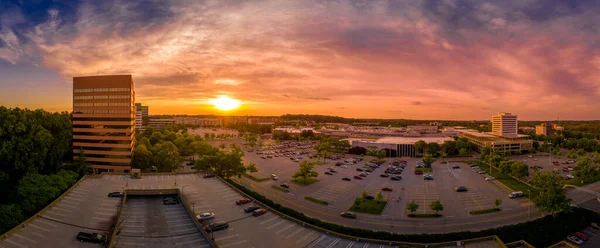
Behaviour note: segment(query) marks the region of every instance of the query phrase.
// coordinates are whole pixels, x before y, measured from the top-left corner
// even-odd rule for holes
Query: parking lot
[[[210,247],[210,245],[195,225],[185,209],[181,204],[171,205],[164,205],[162,201],[163,196],[128,196],[124,211],[122,215],[121,229],[119,234],[116,238],[118,247]]]

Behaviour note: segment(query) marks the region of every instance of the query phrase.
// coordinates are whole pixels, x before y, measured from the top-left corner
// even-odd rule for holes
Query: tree
[[[258,169],[257,169],[255,164],[253,163],[249,163],[251,164],[246,165],[246,171],[252,173],[258,172]]]
[[[521,178],[525,177],[529,175],[528,165],[520,161],[512,161],[511,168],[511,173],[514,177]]]
[[[416,144],[414,144],[416,152],[420,153],[421,154],[425,153],[425,151],[424,151],[427,146],[427,143],[425,141],[421,140],[418,141],[414,143]]]
[[[377,201],[381,201],[383,197],[382,193],[380,192],[378,192],[375,198]]]
[[[313,147],[314,150],[317,151],[317,156],[323,158],[323,160],[324,160],[330,147],[330,144],[328,139],[321,139],[320,141],[316,143]]]
[[[387,156],[387,152],[384,150],[379,150],[376,154],[377,159],[382,159],[386,157]]]
[[[579,177],[585,181],[589,181],[590,180],[596,176],[598,172],[598,167],[593,165],[592,161],[589,157],[585,156],[581,156],[583,157],[580,157],[576,164],[574,168],[575,170],[573,174],[578,177]]]
[[[6,231],[18,225],[26,218],[22,211],[20,206],[16,204],[0,204],[0,232]]]
[[[158,171],[163,172],[170,172],[176,169],[181,166],[183,160],[180,156],[176,146],[170,141],[164,141],[152,147],[152,154],[154,154],[153,159],[153,165],[157,167]]]
[[[459,151],[459,156],[468,156],[468,152],[466,148],[461,148]]]
[[[495,208],[496,207],[497,208],[502,204],[502,200],[498,198],[494,201]]]
[[[577,152],[575,149],[570,149],[568,153],[567,158],[569,158],[574,159],[578,157]]]
[[[379,154],[377,153],[379,152],[378,148],[374,146],[371,146],[367,148],[366,154],[367,156],[371,156],[375,158],[377,158]]]
[[[557,156],[561,156],[562,154],[560,148],[561,147],[557,145],[553,150],[552,148],[552,154]]]
[[[309,139],[309,140],[314,138],[314,132],[311,130],[303,130],[300,135],[300,136],[304,138]]]
[[[304,160],[299,164],[299,168],[297,172],[292,176],[294,179],[298,178],[302,178],[303,182],[303,185],[306,185],[306,180],[310,178],[316,178],[318,175],[318,173],[312,169],[314,169],[314,163],[309,161]]]
[[[600,164],[600,153],[598,152],[594,152],[593,155],[593,163],[598,164]]]
[[[408,203],[407,204],[407,210],[408,210],[412,213],[410,214],[414,214],[414,212],[416,212],[419,207],[419,205],[414,201],[416,200],[413,200]]]
[[[422,157],[422,162],[428,167],[430,167],[432,163],[433,163],[437,160],[430,154],[427,154]]]
[[[585,150],[583,148],[579,148],[576,153],[578,157],[579,156],[585,156],[587,154]]]
[[[431,210],[435,211],[436,215],[437,215],[439,211],[443,211],[444,209],[444,207],[439,200],[434,200],[436,201],[431,202],[430,206]]]
[[[367,190],[363,190],[361,193],[361,195],[363,199],[367,197],[368,195],[366,191]]]
[[[69,169],[75,172],[81,176],[88,174],[90,170],[89,165],[90,167],[91,163],[87,162],[86,155],[85,157],[84,149],[80,146],[77,160],[73,161]]]
[[[550,212],[551,215],[555,215],[558,211],[566,211],[570,210],[570,201],[572,200],[567,197],[563,188],[563,181],[562,177],[553,173],[549,172],[536,173],[532,178],[531,184],[539,190],[539,195],[532,199],[538,209],[542,211]]]
[[[220,144],[219,145],[220,150],[221,149],[225,149],[226,148],[226,144],[222,143]]]
[[[208,133],[204,133],[204,138],[206,139],[210,139],[210,134]]]
[[[147,149],[146,145],[142,144],[135,147],[133,152],[132,159],[132,166],[135,168],[140,169],[142,170],[147,169],[153,166],[153,154]]]
[[[498,167],[499,170],[502,175],[507,175],[511,174],[512,170],[511,165],[512,165],[511,161],[502,161]]]
[[[430,154],[434,155],[440,152],[441,148],[441,146],[436,142],[432,142],[428,144],[428,150]]]

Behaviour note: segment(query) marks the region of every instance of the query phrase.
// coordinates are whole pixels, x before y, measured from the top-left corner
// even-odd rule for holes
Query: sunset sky
[[[72,76],[116,74],[133,74],[137,101],[150,106],[150,114],[199,114],[278,115],[289,113],[323,114],[350,117],[427,119],[488,119],[497,112],[514,112],[523,120],[600,119],[600,1],[532,0],[465,1],[373,0],[292,0],[254,1],[234,0],[58,1],[24,0],[20,1],[2,0],[0,4],[0,105],[11,107],[43,108],[50,111],[71,110]],[[207,102],[223,94],[243,102],[238,110],[220,112]]]

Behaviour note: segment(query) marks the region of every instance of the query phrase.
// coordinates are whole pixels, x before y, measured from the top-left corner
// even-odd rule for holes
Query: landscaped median
[[[441,217],[444,215],[438,214],[408,214],[407,217],[416,218],[436,218]]]
[[[563,212],[557,213],[555,217],[550,215],[527,222],[495,228],[478,231],[469,231],[440,234],[417,234],[413,235],[405,234],[399,234],[386,231],[376,231],[344,226],[323,221],[317,218],[310,217],[293,209],[278,204],[269,199],[230,180],[225,180],[230,184],[254,199],[283,214],[302,222],[337,233],[352,236],[358,238],[373,239],[389,241],[423,243],[435,243],[471,239],[496,235],[500,237],[506,243],[523,240],[537,247],[546,247],[555,243],[561,240],[565,237],[590,225],[591,222],[600,223],[600,214],[586,209],[578,208],[573,208],[570,213]]]
[[[261,182],[266,181],[272,178],[269,177],[265,178],[257,178],[253,175],[249,174],[243,174],[244,177],[245,175],[245,177],[250,179],[256,182]]]
[[[271,187],[274,189],[287,193],[291,191],[290,190],[277,185],[272,185]]]
[[[384,209],[387,203],[386,201],[370,199],[360,198],[356,198],[353,205],[350,207],[349,211],[380,215]]]
[[[329,203],[326,201],[317,199],[309,196],[305,196],[304,199],[318,204],[324,205],[328,205]]]
[[[489,209],[473,210],[468,213],[471,215],[477,215],[481,214],[492,213],[501,211],[501,209],[499,208],[493,208]]]
[[[434,170],[431,168],[415,168],[415,171],[422,171],[424,173],[430,173]]]
[[[316,182],[320,180],[316,178],[306,178],[306,180],[305,180],[301,178],[295,178],[290,181],[301,186],[305,186]]]

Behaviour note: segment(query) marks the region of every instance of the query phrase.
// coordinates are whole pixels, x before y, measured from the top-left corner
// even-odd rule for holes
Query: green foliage
[[[473,210],[469,212],[469,214],[474,215],[484,214],[489,213],[498,212],[502,210],[499,208],[491,208],[489,209]]]
[[[579,148],[576,152],[577,156],[585,156],[587,154],[585,150],[583,148]]]
[[[413,200],[409,202],[406,207],[411,213],[412,214],[418,210],[419,206],[416,202],[417,201]]]
[[[153,156],[152,152],[148,150],[146,145],[144,144],[140,144],[135,147],[135,148],[133,152],[132,159],[132,166],[135,168],[141,169],[142,170],[147,169],[152,167],[154,163]]]
[[[547,247],[563,239],[564,237],[582,229],[587,226],[592,222],[600,223],[600,216],[596,213],[586,209],[578,208],[574,208],[572,212],[561,212],[554,216],[547,216],[523,223],[478,231],[470,231],[440,234],[403,234],[393,233],[386,231],[375,231],[343,226],[336,224],[326,222],[316,218],[309,217],[304,214],[283,206],[272,201],[257,193],[229,180],[228,182],[234,186],[255,199],[280,212],[298,220],[335,232],[358,237],[384,240],[408,242],[423,243],[435,243],[469,239],[497,235],[506,243],[508,243],[520,240],[524,240],[536,247]]]
[[[528,176],[529,174],[528,166],[524,162],[518,161],[511,161],[511,165],[510,167],[511,171],[511,175],[517,178],[522,178]]]
[[[598,175],[598,166],[593,165],[593,161],[588,157],[587,156],[583,156],[579,158],[579,159],[576,163],[575,167],[574,168],[575,170],[573,174],[578,177],[585,181],[589,181]]]
[[[64,170],[57,172],[59,173],[48,175],[44,175],[33,173],[28,174],[21,179],[17,188],[18,195],[20,200],[21,207],[25,213],[34,213],[45,206],[59,196],[78,180],[79,176],[76,172]]]
[[[495,198],[494,204],[497,209],[502,203],[502,200],[498,198],[496,200]]]
[[[249,174],[244,174],[242,175],[252,180],[257,182],[261,182],[266,181],[271,179],[270,177],[262,178],[257,178],[253,175]]]
[[[431,202],[430,206],[431,210],[435,211],[435,212],[437,215],[439,211],[443,211],[444,209],[444,207],[439,200],[434,200],[436,201]]]
[[[387,202],[385,201],[377,200],[373,200],[362,198],[356,198],[354,204],[350,207],[350,211],[365,213],[372,214],[381,214],[381,213],[384,209]]]
[[[80,146],[77,160],[73,161],[67,168],[79,174],[79,176],[82,176],[89,173],[90,169],[88,166],[92,164],[88,162],[87,162],[83,147],[81,147]]]
[[[225,151],[217,150],[216,153],[208,155],[203,155],[195,161],[194,166],[196,170],[201,171],[210,171],[216,175],[227,179],[235,176],[240,177],[247,172],[247,168],[242,161],[243,151],[239,147],[235,146],[229,151]]]
[[[429,167],[430,166],[432,166],[430,165],[436,161],[436,160],[432,155],[428,153],[429,154],[425,154],[422,158],[422,162]]]
[[[180,155],[176,146],[170,141],[163,141],[152,147],[153,161],[152,165],[156,166],[159,172],[170,172],[180,167],[183,160]]]
[[[569,150],[567,157],[568,158],[574,159],[578,157],[577,152],[574,148],[573,148]]]
[[[20,206],[17,204],[0,204],[0,233],[3,233],[20,224],[26,217],[23,213]]]
[[[306,160],[302,160],[304,161],[300,162],[298,171],[292,176],[295,179],[302,179],[303,185],[307,185],[307,179],[311,178],[315,178],[319,175],[318,174],[314,169],[314,163]]]
[[[552,154],[557,156],[561,156],[562,154],[560,148],[561,147],[557,145],[553,150],[552,148]]]
[[[594,152],[593,155],[593,163],[598,164],[600,164],[600,153],[596,152]]]
[[[428,151],[429,153],[434,155],[440,152],[441,150],[441,146],[436,142],[432,142],[428,144],[427,145]]]
[[[421,154],[425,153],[425,148],[427,147],[427,143],[425,141],[421,140],[420,140],[416,142],[415,141],[414,147],[415,145],[416,152]]]
[[[363,190],[361,193],[361,197],[364,198],[366,198],[368,195],[366,191],[367,190]]]
[[[531,182],[533,186],[539,189],[539,195],[534,196],[532,200],[535,204],[538,209],[545,211],[550,212],[551,215],[555,215],[560,211],[570,211],[570,199],[566,195],[565,191],[563,188],[563,180],[560,176],[550,172],[541,172],[543,173],[538,173],[533,176]]]
[[[375,198],[375,200],[380,201],[382,200],[383,196],[381,192],[378,192]]]
[[[246,165],[246,172],[254,173],[259,171],[258,170],[255,164],[253,163],[249,163],[251,164]]]
[[[305,196],[304,199],[318,204],[324,205],[328,205],[329,203],[326,201],[314,198],[309,196]]]

